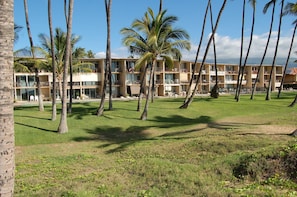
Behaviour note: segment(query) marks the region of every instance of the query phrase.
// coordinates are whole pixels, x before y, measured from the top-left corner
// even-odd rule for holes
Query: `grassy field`
[[[16,157],[16,177],[15,196],[115,196],[293,196],[297,196],[297,139],[288,135],[297,128],[297,114],[296,107],[292,108],[287,107],[294,98],[294,94],[287,93],[280,99],[274,98],[270,101],[265,101],[263,95],[256,96],[255,100],[250,101],[248,96],[242,96],[239,103],[235,102],[232,96],[222,96],[218,99],[211,99],[206,97],[196,98],[189,109],[178,109],[184,99],[156,99],[154,103],[150,103],[147,122],[139,120],[140,112],[136,111],[137,102],[132,100],[122,101],[114,101],[114,110],[105,112],[101,118],[94,115],[99,103],[95,102],[76,103],[73,107],[73,112],[68,119],[69,133],[60,135],[56,133],[59,121],[51,121],[51,106],[46,106],[44,112],[39,112],[37,106],[27,105],[15,107]]]

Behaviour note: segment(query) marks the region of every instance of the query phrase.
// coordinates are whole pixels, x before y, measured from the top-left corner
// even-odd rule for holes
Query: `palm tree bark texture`
[[[13,54],[14,32],[14,18],[13,14],[14,2],[13,0],[0,0],[0,65],[0,69],[1,73],[0,78],[0,196],[3,197],[9,196],[13,196],[14,188],[15,161],[14,160],[14,128],[13,105]]]

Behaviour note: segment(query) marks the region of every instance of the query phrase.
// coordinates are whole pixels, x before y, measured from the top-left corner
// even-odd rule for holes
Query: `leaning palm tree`
[[[242,20],[241,25],[242,23],[241,30],[241,40],[240,51],[239,64],[238,68],[239,67],[237,79],[237,85],[235,95],[235,99],[237,99],[239,87],[240,76],[242,72],[243,74],[242,67],[242,62],[243,52],[244,36],[244,31],[245,15],[245,8],[246,0],[243,0],[243,5],[242,16]]]
[[[285,78],[288,65],[291,54],[292,49],[294,42],[295,35],[297,27],[297,20],[293,20],[295,21],[292,23],[294,25],[294,29],[292,34],[291,41],[288,53],[287,59],[285,65],[281,82],[278,92],[278,96],[276,97],[280,98],[280,96],[284,81]],[[292,3],[288,2],[284,9],[283,15],[292,15],[296,16],[297,14],[297,3]]]
[[[195,94],[198,88],[198,86],[202,72],[202,68],[204,67],[210,46],[213,40],[213,38],[216,32],[220,19],[227,2],[227,0],[224,0],[218,14],[215,25],[214,26],[212,29],[212,32],[210,37],[209,37],[205,52],[202,60],[200,68],[198,77],[196,79],[196,83],[194,89],[191,94],[191,95],[188,100],[183,103],[179,108],[186,108],[193,102]]]
[[[67,87],[68,83],[67,79],[68,73],[68,69],[70,56],[71,50],[70,52],[71,46],[71,38],[72,26],[72,22],[73,10],[74,0],[69,0],[68,11],[67,31],[66,40],[66,45],[64,63],[63,78],[63,82],[62,105],[62,109],[60,123],[58,129],[58,133],[64,133],[68,132],[67,117]]]
[[[50,40],[50,51],[52,59],[51,63],[52,65],[53,85],[52,86],[52,121],[56,120],[57,111],[56,102],[56,66],[55,62],[56,60],[55,56],[54,43],[54,37],[52,23],[52,11],[51,0],[48,0],[48,20],[49,24]]]
[[[274,20],[275,10],[276,4],[276,0],[272,0],[265,4],[265,5],[263,9],[263,13],[266,14],[268,10],[268,8],[272,6],[272,10],[270,23],[270,27],[268,35],[266,44],[263,55],[261,59],[260,64],[258,68],[256,77],[255,81],[252,85],[252,93],[250,99],[252,100],[254,98],[254,94],[260,77],[260,73],[263,66],[264,60],[265,60],[269,45],[271,38],[272,31]]]
[[[107,84],[109,81],[109,110],[112,110],[112,89],[111,70],[111,60],[110,35],[110,24],[111,6],[112,0],[105,0],[106,19],[107,25],[107,36],[106,55],[106,64],[104,78],[104,82],[102,91],[101,96],[101,101],[98,109],[97,110],[97,116],[101,116],[102,115],[104,111],[104,107],[106,91]]]
[[[146,101],[143,112],[140,118],[142,120],[146,120],[148,113],[148,104],[152,88],[154,71],[157,63],[157,59],[161,58],[165,60],[166,65],[171,66],[173,65],[173,59],[181,59],[181,54],[180,49],[185,49],[189,50],[190,48],[189,36],[184,30],[172,27],[173,23],[177,21],[177,17],[173,16],[166,16],[166,10],[162,11],[155,16],[154,11],[149,7],[148,10],[145,14],[142,20],[136,20],[132,23],[131,28],[124,28],[120,31],[124,36],[123,41],[124,45],[130,47],[133,51],[141,56],[137,61],[135,66],[138,67],[148,64],[149,66],[149,82],[148,87],[146,93]]]
[[[278,30],[276,44],[273,58],[272,65],[269,78],[267,89],[266,96],[265,100],[270,100],[271,98],[272,79],[272,77],[274,70],[276,62],[277,55],[278,51],[278,47],[280,38],[281,29],[283,13],[284,1],[285,0],[281,0],[281,4],[279,20]],[[275,1],[277,0],[273,0]]]
[[[31,32],[29,20],[28,7],[27,0],[24,0],[24,4],[25,14],[26,24],[29,40],[30,45],[31,49],[31,54],[33,58],[34,60],[35,58],[35,53],[33,40]],[[44,111],[43,100],[41,93],[41,86],[40,84],[39,71],[37,67],[35,70],[35,78],[37,86],[37,93],[38,97],[39,109],[40,111]]]
[[[249,45],[248,46],[247,51],[244,62],[242,66],[241,73],[239,73],[240,78],[237,90],[237,94],[236,97],[237,103],[240,99],[240,94],[242,86],[242,84],[244,73],[248,58],[252,43],[253,39],[254,27],[255,23],[256,9],[256,0],[249,0],[249,1],[251,4],[253,9],[252,20],[252,25],[250,35]]]
[[[14,27],[13,12],[14,0],[1,0],[0,3],[0,46],[1,55],[0,56],[1,67],[0,69],[1,73],[0,78],[0,93],[1,97],[0,102],[0,150],[1,154],[0,159],[0,196],[13,196],[14,192],[15,163],[15,159],[14,126],[13,103],[13,53]]]
[[[217,98],[219,97],[219,93],[218,78],[217,60],[217,56],[215,40],[215,36],[213,36],[213,46],[214,60],[215,76],[215,85],[212,87],[210,95],[213,98]],[[212,30],[212,32],[214,28],[213,19],[213,15],[211,3],[209,8],[210,12],[210,18]]]
[[[184,101],[185,104],[187,102],[189,98],[191,93],[191,89],[194,79],[196,71],[197,64],[199,55],[203,40],[205,29],[206,21],[209,8],[211,4],[211,0],[208,0],[207,6],[206,6],[204,14],[203,24],[201,29],[201,33],[200,40],[198,46],[194,63],[192,68],[192,72],[189,84],[187,89],[186,94]],[[201,71],[200,72],[202,71],[202,67],[200,67]]]

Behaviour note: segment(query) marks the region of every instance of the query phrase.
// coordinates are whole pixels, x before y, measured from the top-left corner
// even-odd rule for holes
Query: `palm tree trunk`
[[[65,58],[64,63],[63,82],[63,86],[62,105],[62,110],[61,115],[60,124],[58,128],[58,133],[64,133],[68,132],[67,117],[67,89],[68,83],[67,79],[68,73],[68,69],[71,50],[71,44],[72,24],[72,20],[73,10],[74,0],[69,0],[68,15],[67,30],[66,43]]]
[[[107,84],[109,80],[109,110],[112,110],[112,89],[111,70],[111,57],[110,38],[110,18],[111,6],[112,0],[105,0],[106,19],[107,23],[107,36],[106,55],[106,63],[104,77],[104,82],[102,91],[100,104],[99,107],[96,112],[97,116],[99,116],[103,115],[104,109],[105,98],[107,85]]]
[[[277,52],[278,54],[278,48],[280,37],[282,21],[283,13],[284,0],[282,0],[281,3],[281,8],[279,20],[278,33],[276,44],[275,51],[274,55],[271,69],[269,79],[267,91],[265,100],[270,100],[271,98],[272,81],[272,77],[274,70],[276,62]]]
[[[254,26],[255,22],[255,13],[256,15],[255,9],[255,5],[253,5],[253,10],[252,21],[252,25],[250,34],[250,38],[248,47],[246,55],[243,66],[242,67],[242,72],[241,74],[239,83],[238,88],[237,96],[236,99],[238,103],[240,99],[240,94],[242,86],[242,84],[244,73],[246,66],[248,58],[252,43],[253,39]]]
[[[237,85],[235,95],[235,99],[238,100],[238,95],[240,83],[240,76],[243,75],[243,71],[244,73],[242,66],[243,49],[244,39],[244,31],[245,15],[245,8],[246,0],[243,1],[242,19],[241,36],[241,46],[240,50],[239,65],[239,70],[237,78]]]
[[[150,73],[149,86],[147,90],[146,98],[146,102],[144,108],[144,110],[140,118],[142,120],[147,120],[148,112],[149,99],[150,97],[152,87],[153,79],[154,69],[156,64],[156,60],[153,60],[153,62],[151,66]]]
[[[145,83],[146,75],[148,69],[148,65],[147,63],[144,69],[144,72],[142,73],[144,73],[141,80],[140,85],[139,95],[138,100],[137,111],[140,111],[141,105],[142,97],[145,91],[145,85],[146,87]]]
[[[218,88],[219,90],[218,83],[218,77],[217,60],[216,51],[215,36],[213,36],[213,43],[214,55],[214,59],[215,75],[215,86],[212,88],[211,93],[211,97],[213,98],[217,98],[219,97],[219,93]],[[212,30],[212,32],[214,27],[213,22],[213,16],[211,3],[209,8],[210,10],[210,16]]]
[[[278,92],[277,98],[280,98],[280,96],[283,86],[284,81],[286,74],[287,69],[289,60],[290,58],[291,53],[294,42],[295,35],[297,27],[297,23],[295,20],[295,24],[292,36],[289,50],[287,58],[285,65],[281,82]]]
[[[25,14],[26,24],[28,35],[31,51],[33,59],[35,59],[35,55],[34,48],[33,39],[31,33],[29,20],[28,7],[27,0],[24,0],[24,4]],[[41,93],[41,88],[40,84],[39,73],[38,68],[35,68],[35,78],[37,85],[37,91],[39,107],[39,111],[44,111],[43,100]]]
[[[208,2],[207,6],[205,10],[204,18],[202,28],[202,30],[199,43],[197,50],[195,59],[194,64],[192,68],[192,72],[188,88],[187,87],[186,95],[184,101],[185,104],[188,100],[191,93],[191,88],[194,80],[196,69],[196,64],[197,64],[200,51],[202,44],[203,39],[205,30],[206,21],[209,7],[211,3],[211,0],[208,0]]]
[[[273,5],[271,19],[270,24],[270,28],[266,44],[262,58],[259,66],[258,69],[255,81],[252,86],[252,93],[250,99],[252,100],[254,99],[254,95],[257,85],[257,84],[259,80],[261,69],[263,68],[263,64],[266,56],[267,50],[268,52],[268,47],[269,45],[272,32],[273,25],[274,21],[275,3]]]
[[[98,115],[96,116],[100,116],[103,115],[104,110],[105,98],[106,94],[106,90],[108,79],[108,75],[107,77],[108,73],[106,68],[105,70],[104,77],[103,87],[101,95],[101,99],[99,107],[97,110],[96,114]],[[107,65],[107,62],[106,63]]]
[[[15,163],[14,125],[13,104],[13,54],[14,32],[14,23],[13,16],[14,0],[2,0],[0,8],[0,49],[1,53],[0,58],[1,71],[0,80],[0,93],[1,97],[0,102],[0,147],[1,151],[0,162],[0,196],[13,196],[14,192]]]
[[[297,102],[297,93],[293,101],[289,106],[289,107],[293,107]]]
[[[113,109],[112,102],[112,81],[111,64],[111,45],[111,40],[110,36],[111,32],[110,28],[111,16],[111,8],[112,0],[105,0],[106,15],[107,29],[107,51],[109,51],[108,54],[109,54],[107,58],[109,59],[108,78],[109,76],[109,93],[110,91],[109,98],[109,110],[111,110]]]
[[[203,66],[204,66],[206,59],[210,46],[211,42],[212,43],[214,35],[216,31],[222,14],[224,9],[227,2],[227,0],[224,0],[224,1],[221,7],[216,21],[215,26],[213,29],[213,31],[208,41],[204,55],[201,65],[198,77],[197,76],[195,87],[192,93],[190,98],[179,108],[187,108],[192,102],[194,98],[195,92],[196,92],[198,88],[198,84],[201,76]]]
[[[69,65],[70,79],[70,83],[69,98],[69,102],[67,111],[70,115],[72,113],[72,109],[73,97],[73,70],[72,55],[72,47],[71,45],[71,49],[70,52],[71,50],[69,61]]]
[[[56,70],[55,59],[54,42],[53,30],[52,23],[52,15],[51,0],[48,0],[48,15],[49,29],[50,33],[51,47],[52,67],[53,69],[52,73],[53,77],[52,94],[52,116],[51,120],[54,121],[56,120],[57,113],[56,104]]]

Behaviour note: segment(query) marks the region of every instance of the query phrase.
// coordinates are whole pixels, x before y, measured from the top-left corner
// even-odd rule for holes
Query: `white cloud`
[[[239,58],[240,54],[241,38],[232,38],[229,36],[224,36],[216,34],[215,36],[216,44],[216,51],[218,59],[222,59]],[[268,33],[258,35],[253,35],[253,39],[252,44],[249,55],[250,58],[262,58],[267,41]],[[291,40],[291,37],[287,36],[281,36],[278,49],[278,53],[277,57],[282,58],[286,58],[287,56]],[[277,32],[272,32],[271,38],[266,56],[267,57],[273,57],[275,49],[277,37]],[[192,44],[191,52],[183,51],[183,59],[192,60],[196,58],[197,45]],[[244,38],[244,45],[243,56],[245,56],[248,48],[250,38],[248,36]],[[205,42],[200,51],[199,56],[199,61],[203,58],[205,51],[207,41],[203,41]],[[211,46],[208,53],[208,59],[213,59],[213,47]],[[297,51],[296,46],[293,46],[293,51]]]
[[[215,35],[216,45],[216,51],[218,59],[234,59],[239,58],[240,54],[240,48],[241,38],[234,38],[227,36],[217,34]],[[253,35],[253,39],[252,46],[250,51],[249,58],[262,58],[267,41],[268,33],[261,34],[257,34]],[[277,58],[286,58],[287,56],[291,40],[291,34],[287,36],[281,36],[280,39]],[[195,60],[196,55],[197,51],[197,44],[192,43],[191,50],[189,51],[183,50],[182,52],[183,56],[182,59],[187,60]],[[277,32],[272,32],[271,38],[266,56],[267,57],[273,57],[276,43],[277,36]],[[120,47],[112,50],[112,57],[117,57],[124,58],[130,55],[126,47]],[[205,48],[208,40],[204,40],[200,52],[198,60],[201,61],[205,52]],[[249,35],[244,38],[244,45],[243,58],[246,54],[247,49],[249,42]],[[212,45],[209,50],[207,60],[213,60],[213,50]],[[105,58],[105,52],[98,52],[95,57],[101,58]],[[293,52],[297,51],[297,45],[293,46],[292,54],[293,56]]]

